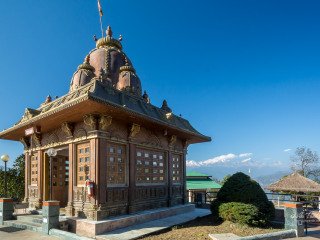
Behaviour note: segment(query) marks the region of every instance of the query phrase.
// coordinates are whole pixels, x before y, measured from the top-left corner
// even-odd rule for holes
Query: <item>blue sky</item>
[[[305,145],[319,152],[320,120],[320,26],[320,1],[278,1],[274,0],[262,1],[231,1],[195,0],[175,1],[165,0],[159,1],[101,0],[104,12],[104,26],[111,25],[116,36],[122,33],[124,50],[132,61],[142,82],[143,88],[147,90],[153,104],[160,106],[163,99],[167,99],[169,105],[175,113],[187,118],[199,131],[213,138],[212,142],[190,146],[188,159],[198,162],[229,154],[237,155],[251,153],[249,158],[257,164],[285,169],[288,165],[289,157],[294,151],[283,151]],[[88,52],[95,46],[92,35],[101,36],[96,0],[42,1],[38,0],[12,1],[0,0],[1,11],[0,58],[1,85],[0,92],[0,129],[7,128],[19,120],[26,107],[37,108],[48,94],[60,96],[68,92],[71,76]],[[14,159],[22,150],[21,144],[0,140],[0,153],[9,153]]]

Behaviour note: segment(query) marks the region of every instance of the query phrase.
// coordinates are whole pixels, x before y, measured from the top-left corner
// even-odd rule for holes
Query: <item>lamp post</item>
[[[7,197],[8,197],[7,194],[7,181],[6,177],[7,171],[7,162],[9,161],[10,157],[6,154],[1,156],[1,160],[4,161],[5,165],[4,181],[5,188],[4,186],[5,191],[4,196]]]
[[[46,151],[46,152],[49,157],[50,162],[49,165],[50,163],[49,174],[50,183],[49,194],[49,200],[52,200],[52,157],[55,157],[57,155],[57,151],[55,149],[51,148]]]

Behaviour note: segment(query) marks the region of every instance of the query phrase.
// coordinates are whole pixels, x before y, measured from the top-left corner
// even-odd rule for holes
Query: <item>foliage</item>
[[[268,199],[265,193],[258,183],[245,174],[240,172],[238,172],[230,177],[225,183],[219,191],[217,195],[217,199],[211,204],[211,210],[215,218],[217,219],[222,217],[219,210],[221,204],[226,203],[235,202],[247,204],[251,204],[258,209],[258,221],[260,225],[263,225],[270,221],[274,216],[275,209],[272,203]]]
[[[225,220],[237,223],[251,225],[251,226],[258,225],[259,223],[259,211],[257,207],[252,204],[248,204],[236,202],[231,202],[227,203],[224,203],[219,206],[219,216],[224,220]]]
[[[7,193],[8,197],[14,198],[15,200],[22,201],[24,197],[24,182],[25,168],[24,155],[22,154],[15,160],[12,167],[7,169],[7,187],[8,185]],[[4,194],[5,194],[4,189],[5,189],[4,184],[4,167],[0,167],[0,197],[5,197]]]
[[[295,152],[295,155],[291,157],[292,164],[291,167],[293,171],[298,172],[304,176],[308,178],[312,178],[319,182],[320,179],[320,175],[319,158],[318,154],[310,149],[305,147],[298,147]]]
[[[229,174],[225,176],[224,177],[221,181],[221,185],[222,185],[226,184],[224,183],[232,176]]]

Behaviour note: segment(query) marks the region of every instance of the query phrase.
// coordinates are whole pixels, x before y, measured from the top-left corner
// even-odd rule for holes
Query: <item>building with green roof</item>
[[[189,202],[195,202],[197,205],[201,205],[206,203],[209,202],[215,198],[217,193],[220,189],[221,187],[222,186],[210,178],[213,176],[194,171],[190,171],[192,172],[187,172],[186,177],[187,186]]]

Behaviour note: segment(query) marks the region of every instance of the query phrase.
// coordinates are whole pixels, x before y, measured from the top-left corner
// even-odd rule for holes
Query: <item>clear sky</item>
[[[212,142],[190,146],[188,158],[197,162],[228,154],[245,154],[257,163],[270,164],[281,161],[283,168],[287,165],[289,157],[293,152],[288,150],[304,145],[319,152],[320,124],[320,1],[268,0],[263,1],[251,0],[234,1],[194,0],[175,1],[169,0],[156,1],[144,0],[101,0],[104,12],[104,27],[110,24],[115,35],[122,34],[124,50],[132,61],[142,82],[143,88],[147,90],[153,104],[161,107],[162,99],[167,99],[169,105],[175,113],[187,118],[201,133],[212,137]],[[10,1],[0,0],[1,11],[0,20],[0,108],[1,112],[0,129],[8,128],[20,119],[26,107],[37,108],[45,99],[48,94],[61,96],[68,92],[71,76],[88,52],[95,47],[92,35],[100,36],[99,20],[96,0],[60,0],[50,1],[36,0]],[[0,140],[0,153],[8,153],[14,158],[22,152],[22,144]]]

